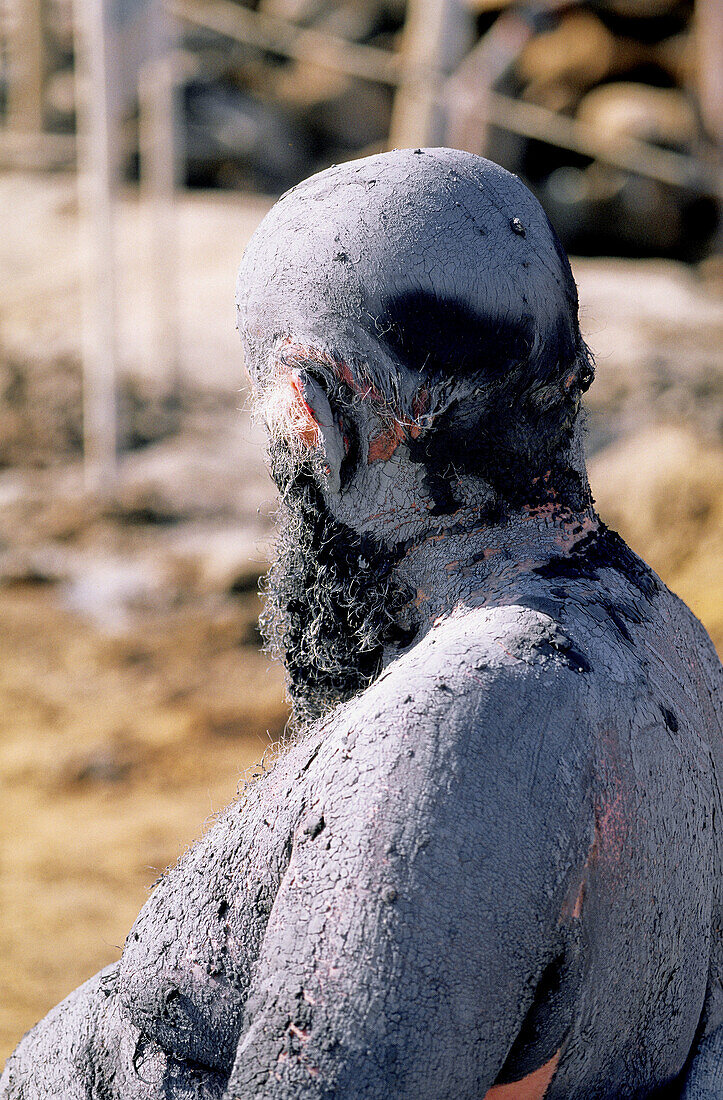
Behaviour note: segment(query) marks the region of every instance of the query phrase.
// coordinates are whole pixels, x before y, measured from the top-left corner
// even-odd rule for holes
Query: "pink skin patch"
[[[368,464],[390,458],[404,438],[406,433],[403,423],[397,420],[390,427],[383,430],[380,434],[370,441],[368,452]]]
[[[484,1100],[542,1100],[556,1071],[560,1056],[560,1050],[558,1050],[551,1059],[537,1070],[518,1081],[502,1085],[493,1086],[485,1095]]]
[[[621,773],[619,739],[615,731],[609,730],[600,735],[603,754],[599,770],[605,781],[606,791],[596,799],[594,832],[592,842],[579,876],[574,879],[560,913],[560,921],[576,920],[582,917],[588,880],[592,869],[603,866],[610,886],[610,876],[621,865],[625,846],[628,841],[629,818],[624,794],[625,790]]]
[[[368,464],[381,460],[386,460],[392,456],[401,442],[408,437],[414,439],[419,436],[421,429],[418,419],[426,409],[429,397],[427,389],[421,389],[415,397],[413,404],[413,419],[400,414],[395,416],[391,424],[370,442],[368,453]]]

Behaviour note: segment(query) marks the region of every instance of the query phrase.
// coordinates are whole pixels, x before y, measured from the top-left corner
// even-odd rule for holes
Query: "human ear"
[[[343,431],[339,418],[335,416],[324,388],[310,373],[302,369],[293,372],[294,380],[297,391],[313,419],[317,429],[317,445],[323,450],[328,489],[333,493],[339,493],[341,482],[341,469],[347,450]]]

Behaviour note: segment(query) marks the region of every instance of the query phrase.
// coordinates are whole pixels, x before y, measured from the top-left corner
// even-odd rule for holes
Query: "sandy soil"
[[[0,205],[8,211],[0,241],[0,773],[3,791],[0,836],[0,1061],[30,1025],[69,990],[115,956],[151,884],[231,797],[283,727],[286,715],[280,675],[258,650],[256,584],[267,560],[273,499],[261,465],[262,441],[243,410],[241,361],[233,325],[233,276],[243,245],[268,203],[244,196],[190,195],[179,203],[177,292],[183,395],[179,412],[167,403],[153,353],[146,210],[127,195],[119,210],[123,457],[117,495],[108,503],[85,492],[80,461],[80,248],[72,179],[0,175]],[[591,479],[601,512],[693,607],[723,649],[723,384],[720,356],[723,310],[714,268],[696,272],[668,263],[576,261],[584,328],[598,361],[598,378],[589,396]]]

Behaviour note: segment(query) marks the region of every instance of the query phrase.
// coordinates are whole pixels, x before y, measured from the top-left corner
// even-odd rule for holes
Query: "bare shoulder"
[[[596,691],[592,662],[588,654],[561,622],[542,612],[521,604],[464,610],[439,621],[415,647],[392,664],[367,693],[370,698],[380,691],[413,707],[417,703],[435,707],[437,698],[443,710],[464,712],[471,718],[480,708],[488,713],[490,707],[513,714],[518,707],[536,707],[543,717],[551,707],[566,712],[581,705]]]
[[[340,778],[348,759],[353,782],[359,788],[359,774],[383,786],[392,770],[398,778],[393,787],[412,803],[426,793],[454,788],[457,797],[481,798],[494,791],[496,800],[513,794],[519,806],[558,795],[581,804],[600,706],[599,689],[586,655],[551,617],[519,605],[501,608],[479,609],[448,617],[433,627],[419,643],[395,660],[369,688],[337,711],[319,751],[318,771]]]

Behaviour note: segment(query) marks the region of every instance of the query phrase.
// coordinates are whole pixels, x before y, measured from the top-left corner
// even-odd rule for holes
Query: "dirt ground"
[[[78,983],[119,954],[123,939],[151,884],[232,797],[283,729],[286,714],[280,674],[259,651],[257,583],[268,559],[273,497],[262,467],[262,441],[245,412],[240,355],[233,326],[233,276],[244,243],[268,204],[245,196],[189,195],[179,203],[178,328],[184,386],[179,409],[167,401],[153,356],[146,211],[129,195],[119,211],[122,464],[116,494],[103,502],[85,491],[80,460],[80,249],[72,178],[0,175],[0,207],[8,212],[0,239],[0,780],[0,1063],[28,1027]],[[723,381],[720,354],[723,318],[718,266],[690,270],[667,262],[576,261],[584,330],[597,358],[598,378],[589,395],[591,478],[601,513],[695,610],[723,650]]]

